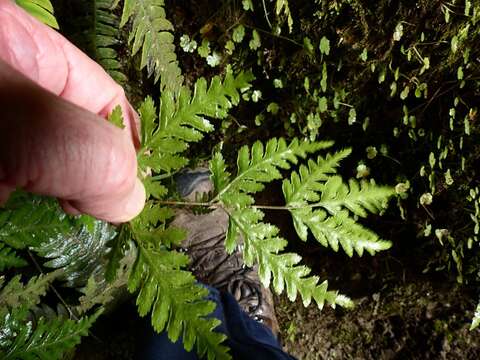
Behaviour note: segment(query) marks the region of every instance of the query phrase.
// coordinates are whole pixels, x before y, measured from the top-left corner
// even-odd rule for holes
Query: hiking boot
[[[228,214],[222,209],[218,208],[206,214],[195,215],[191,210],[184,209],[176,211],[176,217],[172,225],[187,230],[187,237],[181,245],[183,251],[187,253],[191,260],[190,269],[199,281],[223,291],[230,293],[237,301],[242,309],[253,319],[268,326],[277,338],[279,330],[278,323],[275,315],[272,295],[269,289],[262,286],[258,274],[258,266],[249,267],[244,264],[242,254],[243,240],[239,239],[237,248],[231,254],[227,254],[224,244],[228,223]],[[186,171],[177,176],[177,187],[181,196],[188,200],[193,201],[198,197],[213,190],[213,185],[209,178],[210,174],[208,169],[197,169],[192,171]]]

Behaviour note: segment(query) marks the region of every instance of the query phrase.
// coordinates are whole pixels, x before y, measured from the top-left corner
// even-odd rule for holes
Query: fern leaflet
[[[205,299],[209,291],[197,284],[195,279],[190,272],[182,269],[188,264],[189,259],[186,255],[166,248],[162,243],[173,244],[178,244],[184,239],[184,232],[166,229],[163,223],[153,229],[148,227],[153,225],[152,220],[157,221],[154,216],[150,216],[149,212],[158,213],[159,207],[148,207],[143,216],[134,220],[131,224],[133,228],[132,232],[138,247],[138,255],[129,278],[128,287],[130,292],[138,291],[137,302],[139,314],[144,316],[151,311],[151,319],[154,329],[159,332],[166,329],[171,340],[176,341],[182,334],[185,350],[190,351],[195,344],[200,357],[207,355],[209,359],[230,359],[226,347],[220,344],[225,339],[225,335],[212,331],[221,322],[217,319],[205,317],[214,310],[215,304]]]
[[[155,83],[161,78],[161,90],[169,92],[173,94],[178,94],[183,84],[183,77],[176,57],[173,32],[173,25],[166,17],[164,0],[125,0],[123,10],[120,26],[124,26],[130,18],[133,18],[129,41],[132,45],[132,52],[134,56],[141,48],[141,68],[146,67],[149,76],[154,75]]]
[[[200,79],[195,83],[193,95],[187,88],[183,87],[176,99],[171,92],[163,92],[161,97],[159,115],[157,119],[155,104],[152,99],[148,97],[139,108],[142,125],[142,148],[139,154],[138,160],[140,168],[144,170],[151,169],[158,173],[171,173],[185,166],[189,162],[180,153],[186,150],[189,142],[195,142],[203,139],[203,133],[213,131],[213,126],[205,117],[218,118],[225,118],[229,110],[240,101],[241,92],[248,88],[253,77],[250,73],[241,73],[235,76],[228,70],[223,81],[217,76],[213,78],[209,87],[205,79]],[[146,176],[144,182],[147,192],[157,198],[162,198],[166,193],[166,187]]]
[[[118,34],[119,19],[112,11],[118,2],[117,0],[93,0],[93,23],[91,39],[92,43],[92,56],[118,83],[125,83],[127,79],[121,70],[122,67],[120,62],[118,53],[113,47],[119,43]]]
[[[103,267],[101,259],[106,253],[105,244],[115,236],[115,230],[110,224],[84,216],[91,222],[89,224],[85,224],[80,221],[73,223],[69,231],[59,236],[49,238],[37,246],[30,248],[43,258],[50,259],[42,265],[51,268],[61,268],[63,272],[61,279],[66,281],[66,285],[71,287],[80,286],[86,283],[90,275],[102,271]]]
[[[69,218],[63,213],[55,200],[28,195],[17,191],[10,199],[4,211],[2,212],[0,222],[0,243],[4,243],[16,249],[23,249],[30,246],[38,246],[42,243],[58,236],[62,234],[66,234],[70,230],[71,222]]]
[[[54,14],[54,10],[50,0],[15,0],[15,3],[20,6],[37,19],[47,25],[58,30],[59,26]]]
[[[254,263],[259,263],[259,273],[262,283],[268,287],[272,279],[274,291],[281,293],[285,288],[289,298],[294,300],[298,293],[302,296],[303,304],[308,305],[313,297],[319,307],[323,307],[325,301],[334,306],[338,304],[347,307],[353,305],[349,299],[332,291],[327,291],[327,282],[318,285],[319,278],[315,276],[308,277],[310,270],[306,266],[298,265],[301,259],[298,255],[290,253],[279,254],[287,244],[286,240],[278,236],[278,228],[272,225],[261,222],[264,215],[260,210],[250,207],[255,202],[251,194],[262,190],[265,183],[282,177],[278,168],[288,169],[291,163],[297,163],[299,157],[305,157],[307,153],[331,146],[331,142],[312,143],[295,140],[288,145],[283,139],[271,139],[264,148],[260,142],[256,142],[250,151],[247,147],[243,147],[239,152],[237,160],[237,174],[232,180],[230,175],[226,170],[226,166],[221,154],[216,154],[209,165],[218,200],[222,203],[229,215],[229,226],[226,237],[226,250],[232,252],[238,242],[239,237],[243,237],[244,243],[243,254],[246,265],[251,267]]]
[[[62,359],[65,351],[71,349],[80,342],[80,337],[88,334],[88,330],[96,319],[100,315],[100,311],[89,317],[82,318],[78,322],[70,319],[65,319],[61,317],[57,317],[51,320],[47,320],[43,318],[39,319],[34,330],[31,325],[16,327],[7,325],[15,325],[7,321],[11,318],[19,318],[14,314],[18,311],[14,311],[11,315],[3,319],[3,323],[0,327],[3,331],[12,332],[16,333],[15,339],[8,350],[0,353],[5,360],[16,359],[40,360],[47,359],[51,360]]]
[[[317,240],[324,246],[330,246],[333,250],[338,251],[339,243],[349,256],[353,256],[354,250],[361,256],[366,249],[371,255],[378,251],[387,249],[391,246],[391,242],[380,240],[375,233],[365,228],[349,217],[349,211],[358,216],[365,217],[368,211],[375,213],[384,208],[389,197],[393,194],[393,190],[388,187],[377,186],[366,182],[359,183],[352,179],[347,186],[339,176],[334,176],[340,160],[346,157],[351,151],[345,150],[324,157],[318,157],[317,162],[309,161],[307,166],[301,165],[298,173],[293,171],[289,180],[284,180],[282,186],[283,192],[294,222],[295,229],[302,240],[306,241],[309,228]]]
[[[0,244],[0,272],[13,267],[15,268],[22,267],[27,265],[27,262],[23,259],[17,255],[13,249],[1,243]]]
[[[274,290],[279,294],[286,290],[289,299],[294,302],[298,292],[301,296],[304,306],[308,306],[313,298],[319,307],[323,308],[325,301],[334,307],[338,305],[349,308],[354,305],[350,299],[333,291],[327,291],[328,285],[327,280],[318,285],[319,278],[315,276],[308,276],[311,270],[307,267],[299,264],[301,257],[293,253],[277,254],[285,248],[287,241],[277,235],[279,230],[275,226],[261,222],[263,214],[260,210],[248,208],[241,210],[236,210],[229,214],[230,218],[230,223],[227,235],[228,240],[242,236],[244,240],[244,247],[243,252],[245,264],[250,267],[255,263],[259,263],[259,275],[262,282],[267,288],[272,281]]]
[[[0,293],[0,307],[2,310],[15,308],[24,306],[29,309],[40,302],[40,297],[45,295],[49,285],[62,272],[57,270],[46,275],[40,275],[35,277],[31,277],[29,281],[26,285],[23,285],[20,280],[20,275],[16,275],[10,280],[8,284],[3,287]]]
[[[283,138],[268,140],[265,149],[262,143],[258,141],[253,145],[251,150],[246,146],[242,147],[239,152],[237,159],[237,175],[231,180],[226,177],[226,170],[221,155],[216,155],[212,161],[211,171],[212,171],[212,180],[214,184],[222,186],[215,189],[218,193],[216,199],[227,205],[236,204],[241,207],[245,207],[254,203],[254,198],[250,195],[264,189],[264,183],[270,182],[276,179],[282,179],[279,169],[289,169],[291,163],[296,164],[299,158],[305,158],[307,154],[332,146],[332,142],[319,142],[313,143],[294,139],[288,146]],[[224,168],[224,173],[218,170]]]

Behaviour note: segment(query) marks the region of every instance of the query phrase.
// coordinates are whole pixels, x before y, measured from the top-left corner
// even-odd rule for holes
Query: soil
[[[357,307],[350,311],[336,310],[328,308],[321,311],[312,306],[305,308],[299,300],[292,304],[284,297],[277,298],[277,314],[281,327],[281,333],[286,351],[300,359],[310,360],[319,359],[478,359],[480,355],[480,330],[469,331],[469,321],[473,313],[466,308],[474,309],[474,304],[468,301],[460,289],[452,288],[443,284],[433,284],[426,279],[422,279],[417,282],[393,287],[356,300]]]

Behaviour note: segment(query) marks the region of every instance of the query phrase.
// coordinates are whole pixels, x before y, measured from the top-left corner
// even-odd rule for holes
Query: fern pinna
[[[177,59],[175,52],[174,37],[172,33],[174,29],[172,24],[166,17],[164,0],[125,0],[123,10],[121,21],[122,28],[132,17],[132,30],[130,33],[129,40],[132,44],[132,52],[134,55],[141,50],[141,69],[146,68],[149,76],[154,75],[154,82],[161,81],[161,89],[170,91],[174,94],[178,93],[183,83],[183,77]]]

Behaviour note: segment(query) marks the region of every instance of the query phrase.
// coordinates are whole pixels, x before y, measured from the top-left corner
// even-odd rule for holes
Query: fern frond
[[[191,273],[180,268],[186,266],[189,260],[187,256],[178,252],[151,248],[146,244],[140,244],[138,256],[129,279],[128,288],[131,293],[140,290],[137,299],[139,315],[144,316],[151,311],[151,321],[154,328],[157,332],[167,330],[169,338],[174,342],[181,336],[183,337],[183,344],[186,350],[190,352],[195,344],[200,357],[207,355],[209,359],[230,359],[226,347],[220,344],[225,339],[225,335],[215,332],[214,328],[218,326],[220,322],[217,318],[204,318],[213,311],[215,307],[214,303],[205,300],[208,290],[197,284],[195,279]]]
[[[349,155],[350,150],[344,150],[325,157],[318,157],[316,163],[312,160],[308,162],[308,166],[300,166],[299,172],[292,172],[290,180],[284,180],[282,186],[287,205],[291,213],[296,231],[299,236],[303,241],[307,240],[309,228],[317,240],[324,246],[330,246],[334,251],[338,251],[339,244],[349,256],[353,256],[354,249],[361,256],[365,250],[372,255],[378,251],[387,249],[391,246],[391,242],[380,240],[375,233],[365,228],[349,217],[348,210],[356,216],[367,217],[367,211],[376,213],[385,207],[389,197],[393,195],[393,189],[366,182],[359,183],[352,179],[348,185],[344,184],[340,176],[335,175],[340,160]]]
[[[88,280],[85,287],[80,291],[84,294],[79,297],[79,304],[75,307],[77,314],[84,314],[95,306],[100,304],[103,308],[116,299],[118,294],[122,294],[125,290],[130,272],[137,255],[136,250],[133,248],[127,252],[119,262],[113,278],[109,281],[103,275],[103,273],[98,274],[92,274]]]
[[[85,317],[78,321],[57,317],[51,320],[47,320],[40,318],[33,330],[32,324],[28,323],[21,326],[15,326],[15,322],[7,322],[11,318],[15,318],[15,311],[6,315],[0,328],[8,333],[16,333],[13,343],[6,350],[0,351],[1,359],[10,360],[18,359],[37,360],[41,360],[45,359],[54,360],[63,358],[65,352],[80,343],[80,337],[88,335],[88,330],[99,315],[100,311],[89,317]]]
[[[480,303],[479,303],[476,308],[473,319],[472,320],[471,327],[470,325],[470,330],[473,330],[477,328],[480,324]]]
[[[289,180],[285,179],[282,184],[282,187],[286,202],[288,206],[299,206],[307,204],[308,201],[312,202],[316,202],[320,200],[320,194],[323,188],[323,184],[332,174],[336,174],[340,161],[347,157],[352,152],[349,148],[332,154],[328,154],[324,157],[319,156],[316,161],[309,159],[308,166],[300,165],[298,172],[292,172]]]
[[[5,308],[12,309],[22,307],[29,309],[40,302],[40,297],[45,295],[48,288],[52,281],[60,275],[61,271],[58,270],[47,274],[31,277],[25,286],[20,280],[20,275],[15,276],[4,286],[0,292],[0,308]]]
[[[205,79],[200,79],[195,83],[193,95],[187,88],[183,87],[176,99],[171,92],[166,91],[162,93],[158,120],[157,120],[155,104],[152,99],[148,97],[141,106],[139,110],[142,124],[142,147],[138,160],[141,169],[152,169],[157,173],[170,173],[186,166],[188,160],[180,154],[188,148],[188,143],[201,140],[204,133],[212,131],[214,126],[205,118],[223,118],[227,116],[229,110],[240,101],[241,92],[248,88],[253,77],[249,72],[243,72],[235,76],[228,70],[223,81],[217,76],[213,78],[209,87]],[[145,182],[147,192],[157,198],[161,198],[166,192],[166,188],[159,184],[147,178]]]
[[[265,147],[258,141],[252,146],[251,150],[246,146],[242,147],[239,152],[237,159],[237,173],[235,177],[230,180],[225,172],[219,174],[219,170],[225,167],[222,163],[223,160],[221,155],[216,155],[213,159],[211,167],[213,183],[221,187],[214,188],[217,193],[217,199],[221,200],[225,205],[237,204],[237,206],[244,207],[253,204],[254,200],[250,194],[255,193],[264,189],[264,183],[270,182],[276,179],[281,179],[282,176],[279,169],[289,169],[292,164],[296,164],[299,158],[305,158],[307,154],[332,146],[332,142],[308,142],[295,139],[288,145],[283,138],[277,139],[274,138],[268,141]]]
[[[58,23],[54,15],[54,10],[50,0],[15,0],[15,3],[21,7],[29,13],[40,21],[49,26],[56,29],[60,29]]]
[[[40,244],[30,248],[43,258],[51,260],[44,263],[44,266],[57,269],[61,268],[63,272],[61,279],[65,281],[67,286],[73,287],[82,285],[86,283],[91,274],[102,270],[101,258],[106,254],[106,243],[110,241],[115,235],[115,231],[112,225],[105,222],[87,218],[90,223],[86,224],[79,220],[71,225],[68,232],[61,234],[61,236],[50,237]]]
[[[319,209],[314,211],[309,208],[291,210],[295,228],[300,238],[305,241],[307,237],[309,228],[320,244],[326,247],[330,246],[334,251],[338,251],[340,245],[349,257],[353,256],[354,249],[358,255],[362,256],[365,250],[372,255],[379,251],[386,250],[391,247],[391,242],[379,239],[378,235],[354,221],[353,219],[348,216],[348,212],[344,211],[337,212],[334,216],[328,216],[327,212]]]
[[[209,291],[198,284],[192,273],[183,269],[189,262],[188,255],[167,249],[173,245],[179,245],[185,238],[186,234],[184,230],[166,226],[166,221],[172,218],[174,214],[172,210],[149,201],[140,215],[128,224],[138,249],[138,254],[128,280],[128,288],[131,293],[138,291],[137,302],[139,315],[144,316],[151,311],[151,321],[155,330],[159,332],[166,330],[170,339],[175,342],[182,335],[185,349],[189,352],[195,344],[200,358],[207,354],[208,359],[230,359],[226,347],[221,344],[225,336],[213,330],[219,325],[219,320],[212,318],[206,318],[215,308],[215,304],[205,299]]]
[[[15,249],[29,248],[43,258],[52,259],[43,265],[52,268],[63,268],[62,278],[67,281],[67,285],[72,286],[85,284],[91,272],[102,266],[98,261],[105,252],[105,243],[113,238],[115,234],[114,227],[105,222],[99,221],[85,215],[74,218],[68,216],[63,212],[55,199],[36,196],[17,191],[7,203],[6,209],[0,212],[0,245],[6,244]]]
[[[154,75],[155,83],[161,78],[161,90],[169,92],[175,95],[179,93],[183,83],[183,77],[176,57],[173,32],[173,25],[166,17],[164,0],[125,0],[123,10],[120,26],[124,26],[132,17],[132,29],[129,36],[129,42],[132,43],[132,52],[134,56],[141,48],[141,68],[146,67],[149,76]]]
[[[261,222],[264,215],[259,209],[246,208],[229,212],[230,222],[227,234],[227,248],[232,249],[232,239],[242,236],[244,240],[243,256],[246,266],[252,266],[257,262],[259,266],[259,275],[262,282],[267,288],[272,281],[274,290],[280,295],[285,289],[290,300],[294,301],[298,293],[302,297],[303,305],[308,306],[313,298],[321,309],[326,301],[332,306],[338,305],[350,308],[353,304],[350,299],[333,291],[327,291],[328,285],[327,280],[318,285],[319,280],[318,276],[309,276],[310,268],[299,264],[301,257],[293,253],[285,253],[279,254],[285,247],[288,241],[278,236],[279,229],[272,225]]]
[[[111,75],[113,79],[122,84],[126,82],[127,78],[121,70],[122,66],[120,62],[118,53],[114,47],[120,42],[118,38],[119,32],[119,19],[112,11],[118,2],[117,0],[93,0],[93,24],[91,37],[92,45],[92,57]]]
[[[13,249],[1,243],[0,244],[0,272],[13,267],[15,268],[22,267],[27,265],[27,262],[23,259],[17,255]]]
[[[332,176],[324,185],[320,200],[317,204],[323,207],[331,214],[336,214],[344,208],[346,208],[356,215],[362,217],[367,217],[367,210],[372,213],[376,213],[385,208],[388,198],[394,194],[393,188],[375,185],[366,181],[360,183],[350,178],[348,186],[343,182],[340,176]]]
[[[60,208],[56,200],[52,199],[43,198],[22,193],[15,193],[7,205],[6,209],[2,212],[0,224],[0,243],[4,243],[16,249],[23,249],[30,246],[38,246],[44,242],[62,235],[69,232],[71,225],[70,220]]]

